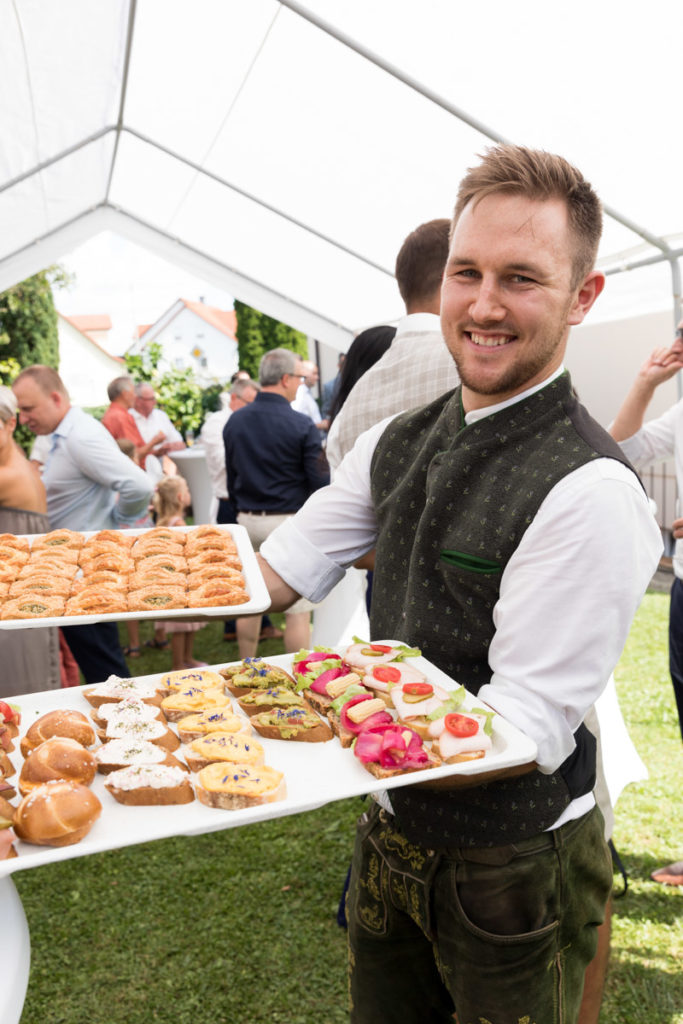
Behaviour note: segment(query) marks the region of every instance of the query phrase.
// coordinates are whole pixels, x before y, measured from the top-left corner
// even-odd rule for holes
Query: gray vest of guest
[[[474,694],[492,677],[487,654],[494,633],[493,614],[504,570],[548,493],[563,477],[598,457],[615,458],[631,468],[618,446],[578,402],[566,372],[539,391],[467,427],[464,422],[460,387],[421,409],[396,417],[382,434],[371,462],[371,488],[379,529],[372,598],[371,633],[373,639],[397,639],[420,648],[424,656]],[[491,846],[520,841],[550,827],[573,798],[591,791],[595,777],[595,740],[583,725],[575,732],[576,750],[551,776],[538,771],[516,778],[451,792],[406,788],[391,790],[392,805],[409,840],[428,846]],[[542,588],[535,599],[545,600]],[[600,584],[586,579],[586,587]]]

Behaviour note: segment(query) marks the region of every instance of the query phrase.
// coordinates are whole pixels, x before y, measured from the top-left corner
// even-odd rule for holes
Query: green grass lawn
[[[33,969],[21,1024],[266,1024],[333,1024],[347,1020],[345,932],[336,925],[336,910],[352,846],[355,819],[363,805],[349,799],[306,814],[193,838],[174,838],[14,874],[30,925]],[[639,612],[616,676],[622,707],[635,742],[650,771],[649,781],[630,788],[619,801],[614,839],[630,874],[629,891],[615,905],[611,962],[601,1024],[683,1024],[683,893],[650,882],[649,871],[666,861],[683,857],[679,788],[682,746],[666,663],[667,595],[648,593]],[[196,634],[195,656],[212,664],[237,658],[235,645],[223,643],[221,626],[215,623]],[[130,665],[137,675],[170,668],[170,653],[148,650]],[[261,653],[282,653],[282,642],[268,641]],[[142,641],[151,636],[151,624],[141,623]]]

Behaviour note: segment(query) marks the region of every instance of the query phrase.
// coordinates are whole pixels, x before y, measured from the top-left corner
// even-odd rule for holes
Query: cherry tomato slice
[[[421,696],[423,697],[430,696],[434,693],[432,684],[425,682],[413,682],[404,684],[403,689],[404,694],[411,696]]]
[[[363,648],[360,653],[364,656],[373,657],[392,652],[392,647],[387,645],[375,644],[371,644]]]
[[[389,665],[380,665],[372,667],[372,676],[381,682],[392,683],[400,682],[401,674],[400,670],[393,666]]]
[[[444,722],[446,729],[454,736],[461,738],[472,736],[478,731],[478,722],[474,719],[459,713],[452,712],[446,715]]]

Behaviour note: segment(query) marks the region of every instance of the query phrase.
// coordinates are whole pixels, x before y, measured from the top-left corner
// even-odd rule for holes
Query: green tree
[[[127,372],[138,382],[148,382],[154,387],[160,407],[165,411],[178,430],[186,437],[189,430],[195,434],[202,424],[205,412],[204,394],[194,375],[192,368],[179,369],[173,368],[163,372],[158,369],[162,351],[161,344],[152,341],[140,354],[126,354],[125,361]]]
[[[56,313],[52,291],[52,281],[65,278],[64,272],[58,267],[51,267],[16,285],[0,294],[0,360],[3,366],[8,363],[10,375],[14,367],[13,359],[20,369],[36,363],[40,363],[56,368],[59,364],[59,344]]]
[[[59,343],[56,312],[52,292],[52,282],[68,282],[68,276],[62,268],[56,265],[44,270],[0,294],[0,383],[9,385],[23,368],[38,363],[58,368],[59,362]],[[15,434],[16,441],[28,451],[33,441],[33,434],[25,427],[19,426]]]
[[[235,300],[234,305],[237,317],[237,332],[239,363],[240,369],[247,370],[253,379],[257,379],[259,363],[264,353],[278,347],[288,348],[296,352],[303,358],[307,358],[308,350],[306,335],[256,310],[239,300]]]

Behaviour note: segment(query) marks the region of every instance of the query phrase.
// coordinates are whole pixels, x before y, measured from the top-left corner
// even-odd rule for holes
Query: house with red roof
[[[237,320],[235,310],[223,310],[208,305],[201,301],[178,299],[154,324],[139,326],[136,338],[128,351],[140,355],[148,344],[155,342],[161,345],[162,357],[159,365],[162,370],[172,368],[182,369],[191,367],[200,382],[227,381],[238,368],[238,358],[236,332]]]
[[[90,408],[108,404],[107,385],[115,378],[126,372],[123,359],[109,354],[105,345],[112,323],[108,314],[66,316],[58,312],[59,361],[59,373],[68,391],[73,404]]]

